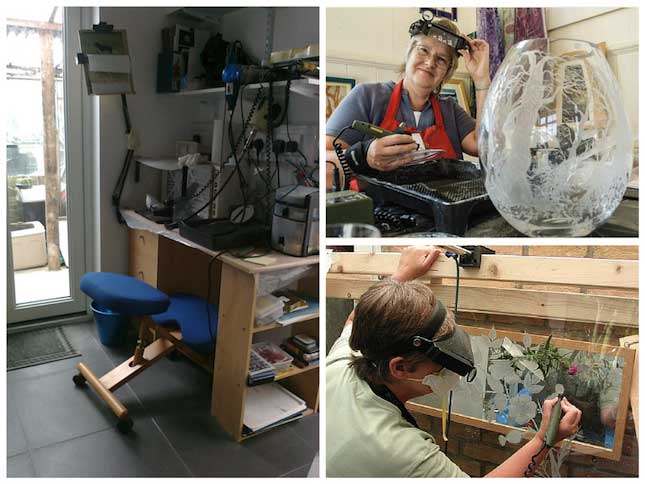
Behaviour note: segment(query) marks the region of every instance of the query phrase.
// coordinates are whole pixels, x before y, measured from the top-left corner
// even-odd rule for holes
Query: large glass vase
[[[479,134],[479,154],[485,173],[485,184],[489,195],[496,208],[511,225],[526,235],[571,237],[587,235],[611,216],[623,197],[632,169],[632,138],[616,80],[603,54],[595,44],[574,40],[533,39],[520,42],[511,48],[495,76],[483,109]]]

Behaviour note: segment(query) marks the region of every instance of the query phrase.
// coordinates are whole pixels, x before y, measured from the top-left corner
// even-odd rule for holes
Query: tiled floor
[[[317,413],[238,444],[228,437],[209,414],[211,376],[182,358],[178,361],[162,360],[117,391],[117,395],[128,408],[135,424],[132,434],[123,435],[114,428],[115,418],[104,403],[98,399],[91,389],[78,389],[73,385],[74,366],[80,360],[86,362],[99,375],[125,359],[129,351],[111,349],[100,345],[93,323],[65,326],[66,335],[83,357],[8,372],[7,382],[8,477],[121,477],[125,476],[160,477],[271,476],[306,477],[318,449],[318,418]]]

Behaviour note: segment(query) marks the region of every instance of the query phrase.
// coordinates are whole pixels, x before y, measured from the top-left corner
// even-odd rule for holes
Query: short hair
[[[361,297],[356,307],[349,344],[352,349],[361,352],[361,356],[353,358],[350,364],[360,378],[373,385],[379,385],[391,381],[389,362],[392,357],[401,355],[412,368],[417,364],[428,359],[426,355],[415,350],[399,355],[394,349],[413,338],[427,324],[437,300],[433,292],[427,285],[417,281],[401,282],[386,280],[373,285]],[[446,318],[433,338],[437,339],[453,333],[455,326],[454,314],[446,309]]]
[[[458,66],[458,61],[459,57],[456,49],[452,47],[448,46],[451,56],[451,64],[445,74],[441,84],[435,89],[434,93],[440,93],[443,82],[444,82],[452,77]],[[403,66],[399,69],[403,77],[404,77],[406,65],[414,49],[423,38],[428,37],[421,33],[420,33],[410,38],[406,49]],[[459,29],[455,23],[445,18],[439,18],[431,21],[457,35],[462,35]]]

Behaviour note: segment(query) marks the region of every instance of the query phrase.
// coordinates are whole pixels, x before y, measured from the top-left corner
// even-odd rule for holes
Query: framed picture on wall
[[[328,77],[326,79],[326,119],[328,119],[344,98],[355,85],[356,81],[350,78]]]
[[[444,96],[453,97],[457,102],[469,115],[471,114],[468,100],[466,87],[465,83],[466,81],[462,79],[453,78],[444,82],[441,89],[440,95]]]

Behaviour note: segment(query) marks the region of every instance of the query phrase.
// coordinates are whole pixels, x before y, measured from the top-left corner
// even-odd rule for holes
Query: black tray
[[[378,178],[362,175],[357,176],[360,190],[365,192],[378,203],[393,203],[433,217],[436,231],[449,233],[461,236],[465,234],[471,216],[487,212],[494,212],[494,208],[485,190],[482,171],[472,164],[459,160],[444,159],[422,165],[405,167],[389,172],[380,173]]]

